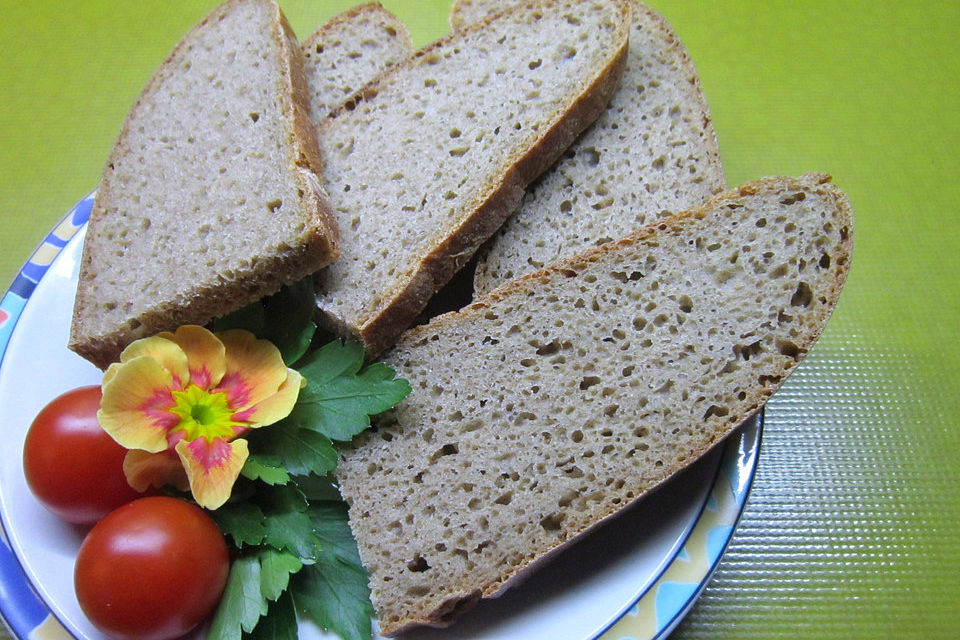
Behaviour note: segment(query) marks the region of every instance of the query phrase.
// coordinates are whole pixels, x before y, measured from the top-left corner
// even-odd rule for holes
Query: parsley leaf
[[[336,633],[345,640],[368,640],[372,634],[371,619],[373,614],[369,591],[367,574],[361,563],[358,550],[349,528],[346,505],[341,502],[325,501],[311,504],[308,511],[316,536],[323,542],[314,565],[306,567],[291,580],[290,588],[298,608],[320,626]]]
[[[372,613],[366,571],[338,560],[326,560],[305,568],[292,578],[289,590],[292,595],[298,611],[303,612],[319,626],[334,632],[344,640],[369,640],[372,633]]]
[[[283,466],[289,474],[298,475],[314,474],[322,477],[334,470],[337,464],[338,454],[329,438],[317,432],[302,428],[287,418],[280,422],[260,430],[256,430],[248,435],[251,453],[250,458],[268,464],[270,460],[279,459],[283,461]]]
[[[281,485],[290,482],[290,477],[287,470],[279,458],[275,456],[263,455],[255,455],[249,456],[241,470],[241,474],[246,478],[253,480],[260,480],[265,483],[271,485]]]
[[[266,537],[265,517],[258,505],[248,501],[231,501],[218,509],[208,512],[223,533],[233,538],[237,547],[252,546],[260,545]]]
[[[268,610],[266,599],[262,596],[260,583],[261,569],[257,556],[240,556],[233,561],[225,589],[211,623],[206,640],[241,640],[241,630],[249,632],[253,630],[261,616],[266,615]]]
[[[319,502],[311,503],[307,513],[311,520],[315,534],[321,542],[323,556],[362,568],[359,552],[348,523],[348,510],[346,504],[342,502]]]
[[[316,305],[312,277],[308,277],[284,287],[278,292],[258,302],[249,305],[214,321],[212,330],[219,332],[231,329],[244,329],[254,334],[259,338],[271,341],[280,351],[284,361],[289,365],[300,359],[307,352],[317,328],[313,320]]]
[[[309,504],[304,495],[292,484],[279,487],[267,487],[257,495],[257,501],[261,503],[265,517],[265,544],[281,551],[289,551],[305,562],[313,561],[322,545],[314,533],[312,521],[306,512]]]
[[[304,565],[297,556],[271,548],[265,548],[258,553],[261,570],[261,578],[260,585],[261,593],[266,600],[274,601],[281,597],[287,588],[291,574],[298,572]]]
[[[307,383],[287,421],[301,428],[313,430],[334,440],[347,441],[370,426],[370,416],[383,412],[392,407],[410,393],[411,387],[406,380],[396,378],[395,370],[382,363],[376,363],[362,369],[364,350],[358,343],[334,341],[307,356],[299,368]]]
[[[293,598],[289,593],[285,592],[274,602],[269,605],[269,614],[261,619],[251,634],[245,637],[249,640],[297,640],[298,636],[297,618]]]

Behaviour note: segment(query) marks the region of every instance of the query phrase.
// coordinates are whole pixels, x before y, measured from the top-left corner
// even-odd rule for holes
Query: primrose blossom
[[[120,362],[112,364],[103,375],[103,396],[98,418],[101,425],[117,442],[128,449],[123,468],[130,486],[139,491],[170,484],[182,490],[190,490],[198,505],[214,510],[226,502],[249,454],[247,443],[242,437],[248,430],[273,424],[291,413],[304,379],[297,371],[287,368],[276,346],[241,329],[215,334],[200,326],[188,325],[133,342],[121,353]]]

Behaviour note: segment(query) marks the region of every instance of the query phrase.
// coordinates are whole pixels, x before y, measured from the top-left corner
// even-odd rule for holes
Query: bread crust
[[[338,231],[326,194],[317,177],[322,165],[316,134],[307,109],[308,98],[301,51],[292,30],[276,3],[269,0],[230,0],[213,10],[187,33],[167,56],[135,102],[124,123],[105,166],[86,230],[87,235],[98,232],[112,224],[105,205],[114,199],[113,188],[123,189],[115,176],[115,165],[125,150],[124,143],[145,108],[167,79],[177,72],[178,63],[198,33],[240,4],[253,3],[269,7],[272,17],[273,38],[283,52],[285,89],[278,92],[290,135],[287,162],[303,194],[303,206],[312,217],[296,244],[271,256],[261,256],[258,264],[237,268],[232,277],[225,277],[214,287],[193,286],[176,299],[160,301],[122,326],[103,333],[85,326],[85,320],[96,314],[98,301],[88,291],[94,264],[109,257],[94,254],[89,241],[85,242],[81,260],[79,282],[68,347],[102,369],[118,359],[121,351],[133,340],[185,324],[202,324],[277,291],[283,286],[323,268],[338,257],[337,239]]]
[[[427,349],[435,338],[452,341],[448,348],[453,349],[457,336],[494,331],[481,321],[525,307],[525,301],[549,282],[560,282],[584,271],[596,275],[602,270],[589,268],[595,262],[607,270],[624,249],[655,248],[662,242],[672,245],[693,244],[700,221],[706,218],[719,229],[727,229],[723,219],[737,215],[734,210],[743,206],[744,198],[755,195],[783,198],[821,196],[831,236],[838,238],[836,244],[825,245],[831,258],[819,268],[828,270],[817,280],[815,309],[807,311],[801,325],[791,325],[801,331],[790,333],[792,342],[763,367],[760,378],[745,387],[736,387],[744,393],[725,413],[704,416],[703,435],[694,440],[699,446],[684,454],[683,464],[675,469],[670,462],[659,469],[654,466],[633,467],[643,477],[630,480],[637,494],[615,503],[603,502],[585,516],[569,513],[560,526],[561,535],[540,542],[525,550],[525,555],[500,565],[494,571],[497,577],[452,585],[447,592],[433,596],[417,614],[407,612],[383,625],[382,633],[391,636],[420,625],[442,626],[451,623],[450,611],[458,611],[479,599],[497,596],[582,535],[649,494],[675,473],[690,464],[724,440],[739,424],[756,413],[801,361],[817,339],[834,309],[849,271],[853,246],[853,216],[847,197],[830,182],[829,175],[811,173],[795,178],[780,177],[754,181],[715,196],[705,204],[647,226],[622,239],[595,248],[504,284],[461,310],[436,317],[428,324],[409,330],[386,359],[403,374],[406,366],[431,368],[435,362],[419,348]],[[345,450],[341,471],[341,487],[351,506],[351,519],[365,562],[385,562],[375,552],[376,540],[365,535],[369,514],[361,515],[370,508],[363,483],[370,469],[386,460],[373,474],[378,478],[396,471],[389,466],[390,457],[381,458],[378,452],[391,450],[373,434],[369,456],[361,453],[367,442],[358,443],[358,449]],[[382,426],[389,434],[390,447],[396,447],[398,438],[408,443],[406,429],[411,439],[419,443],[426,432],[447,432],[442,420],[418,422],[414,415],[410,424],[402,417],[395,427],[389,422]],[[453,391],[460,399],[472,389],[482,398],[495,397],[499,389],[485,387],[488,381],[465,382]],[[519,321],[520,314],[514,314],[490,337],[502,338],[508,324]],[[484,459],[482,469],[489,475],[495,475],[504,468]],[[473,473],[466,477],[447,478],[450,485],[465,481],[474,482]],[[485,438],[500,438],[493,423],[484,426],[492,430]],[[510,389],[508,400],[523,403],[521,396]],[[813,237],[807,235],[805,250],[818,245]],[[499,449],[492,447],[478,450],[492,456]],[[415,393],[431,394],[429,387],[420,389],[415,385]],[[437,499],[444,505],[453,495],[442,495]],[[434,405],[423,399],[417,410]],[[384,497],[385,504],[393,504],[397,496]],[[402,518],[402,509],[386,518]],[[405,487],[403,478],[399,476],[392,481]],[[739,247],[742,239],[731,241],[731,248]],[[423,545],[425,556],[434,540]],[[465,404],[460,406],[465,414],[472,415]],[[491,515],[490,530],[498,530]],[[541,513],[534,511],[527,516],[536,519]],[[630,255],[645,255],[645,251],[632,251]],[[407,505],[411,512],[423,505]],[[356,502],[363,493],[363,506]],[[404,364],[412,357],[415,365]],[[411,475],[420,467],[412,465]],[[437,354],[444,349],[441,342]]]
[[[349,324],[325,312],[327,326],[361,341],[365,347],[368,358],[373,359],[394,343],[399,334],[410,325],[429,300],[470,258],[477,249],[511,214],[522,199],[526,185],[551,165],[584,129],[599,116],[619,83],[627,53],[631,8],[629,0],[611,0],[623,16],[616,38],[618,44],[607,62],[581,94],[557,110],[561,115],[545,132],[537,143],[520,156],[505,159],[502,178],[479,195],[473,212],[448,233],[446,238],[409,269],[407,282],[397,289],[385,292],[376,308],[363,314],[358,321]],[[419,60],[456,43],[464,35],[487,28],[498,16],[492,16],[459,32],[452,33],[420,50],[411,58],[399,64],[362,89],[354,99],[333,112],[319,130],[321,141],[327,128],[336,126],[337,119],[363,101],[375,99],[381,88],[405,68],[418,64]],[[502,13],[518,10],[513,7]],[[543,2],[531,2],[530,7]]]

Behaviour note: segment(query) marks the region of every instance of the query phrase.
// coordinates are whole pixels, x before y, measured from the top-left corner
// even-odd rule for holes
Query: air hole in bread
[[[536,355],[543,356],[552,355],[558,353],[561,348],[561,343],[556,339],[554,339],[546,345],[540,345],[539,341],[534,340],[529,343],[536,348]]]
[[[782,375],[762,375],[758,377],[758,382],[763,386],[777,384],[782,380]]]
[[[579,386],[580,390],[586,390],[593,386],[597,385],[602,381],[601,378],[594,376],[586,376],[581,379]]]
[[[800,282],[796,290],[791,299],[791,306],[807,307],[811,304],[813,297],[813,293],[809,284],[805,282]]]
[[[664,393],[668,393],[673,387],[675,383],[671,380],[667,380],[658,387],[654,392],[659,394]]]
[[[583,150],[584,160],[587,165],[591,167],[595,167],[599,164],[601,153],[594,147],[590,147]],[[597,195],[605,195],[609,192],[601,185],[595,189]]]
[[[421,555],[418,555],[408,562],[407,567],[410,571],[415,572],[422,572],[428,570],[430,567],[428,563]]]
[[[560,530],[564,517],[563,513],[559,514],[554,513],[544,517],[540,521],[540,526],[547,531],[556,531]]]
[[[563,494],[558,501],[558,506],[561,508],[565,508],[569,506],[575,500],[580,496],[580,492],[572,489],[570,489]]]
[[[784,264],[777,267],[770,271],[769,275],[771,279],[775,279],[780,278],[786,276],[789,272],[788,265]]]
[[[793,342],[789,340],[778,340],[776,345],[778,352],[797,361],[799,361],[802,354],[798,346]]]
[[[449,443],[444,445],[430,456],[430,461],[433,462],[442,457],[451,455],[455,455],[460,452],[457,443]]]
[[[703,419],[706,420],[712,416],[724,417],[729,414],[729,409],[726,407],[715,405],[711,405],[704,413]]]
[[[747,345],[740,344],[734,345],[733,349],[734,353],[738,358],[742,358],[744,361],[748,361],[763,351],[763,346],[760,340]]]

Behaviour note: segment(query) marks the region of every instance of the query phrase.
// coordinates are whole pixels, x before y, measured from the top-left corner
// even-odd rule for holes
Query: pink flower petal
[[[158,335],[138,340],[130,344],[120,355],[121,365],[138,357],[145,356],[152,358],[171,374],[175,385],[179,388],[185,386],[189,379],[189,373],[187,355],[179,345],[169,339],[170,334],[158,334]]]
[[[217,389],[226,393],[229,406],[235,411],[242,411],[262,401],[275,393],[287,378],[287,369],[277,348],[270,341],[256,339],[254,335],[246,331],[238,330],[231,330],[218,335],[226,347],[226,371]]]
[[[100,424],[119,444],[129,449],[140,449],[151,452],[160,452],[167,448],[167,431],[179,422],[179,418],[168,410],[175,405],[170,390],[173,380],[171,374],[155,359],[145,356],[138,356],[117,367],[107,383],[102,386],[103,393],[101,408],[97,414]]]
[[[219,384],[225,372],[226,363],[225,348],[223,344],[213,333],[202,327],[194,325],[180,326],[173,334],[166,333],[162,335],[178,345],[186,355],[188,361],[189,375],[189,382],[205,390],[209,390]]]
[[[212,510],[222,506],[230,496],[234,484],[248,456],[247,440],[240,439],[229,443],[219,438],[209,441],[203,437],[189,442],[184,440],[177,443],[176,450],[186,471],[192,495],[199,505]]]
[[[293,409],[301,389],[302,377],[297,371],[290,369],[286,380],[279,388],[276,393],[246,410],[234,414],[234,420],[248,423],[249,428],[255,428],[272,424],[286,417]]]
[[[152,487],[158,488],[169,485],[183,491],[187,490],[189,486],[187,475],[180,460],[173,451],[168,450],[158,453],[152,453],[136,449],[128,451],[124,459],[123,470],[128,482],[135,490],[142,492]]]

